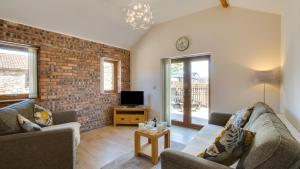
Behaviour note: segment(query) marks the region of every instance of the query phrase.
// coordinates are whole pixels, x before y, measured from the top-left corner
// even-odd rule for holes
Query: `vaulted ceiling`
[[[133,30],[125,21],[125,9],[131,0],[0,0],[0,18],[3,19],[37,27],[51,31],[57,32],[82,38],[123,48],[130,49],[145,32],[141,30]],[[209,8],[220,5],[220,0],[150,0],[151,7],[153,12],[155,25],[157,24],[200,11]],[[262,11],[271,13],[280,14],[284,7],[285,0],[228,0],[231,6],[239,7]]]

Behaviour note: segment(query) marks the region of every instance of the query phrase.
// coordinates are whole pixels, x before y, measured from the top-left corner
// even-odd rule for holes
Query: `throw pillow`
[[[19,124],[24,131],[28,132],[32,131],[36,131],[41,130],[41,127],[38,125],[34,123],[22,116],[23,115],[18,114],[17,116]]]
[[[225,128],[232,124],[233,125],[236,127],[243,128],[248,121],[254,108],[255,107],[251,107],[249,108],[245,108],[236,112],[237,113],[234,113],[226,124]]]
[[[49,126],[53,125],[53,121],[52,112],[49,110],[40,106],[36,105],[34,107],[34,118],[36,123],[42,126]]]
[[[254,133],[243,129],[242,128],[238,128],[233,125],[230,125],[222,131],[220,135],[216,138],[214,143],[207,148],[204,152],[199,154],[198,157],[199,157],[215,162],[225,165],[229,166],[233,164],[241,157],[243,153],[247,151],[251,144],[254,137]]]
[[[10,134],[20,133],[22,130],[17,120],[17,115],[19,114],[16,110],[6,107],[0,109],[0,136]]]

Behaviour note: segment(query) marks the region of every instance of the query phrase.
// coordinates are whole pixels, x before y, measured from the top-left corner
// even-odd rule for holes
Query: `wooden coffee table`
[[[164,149],[169,148],[170,146],[170,130],[168,129],[164,129],[164,130],[160,132],[154,131],[139,130],[135,131],[135,137],[134,141],[135,149],[135,156],[140,156],[142,155],[150,158],[153,164],[156,165],[158,162],[158,158],[160,153],[163,149],[159,147],[158,139],[163,136],[164,136]],[[141,146],[141,136],[148,138],[148,144]]]

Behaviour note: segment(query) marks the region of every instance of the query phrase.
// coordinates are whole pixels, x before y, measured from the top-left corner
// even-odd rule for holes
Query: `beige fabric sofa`
[[[33,122],[33,112],[34,104],[33,100],[27,100],[22,102],[0,109],[0,169],[71,169],[75,168],[76,154],[76,148],[80,141],[80,125],[77,121],[76,112],[67,112],[53,113],[54,126],[46,127],[39,131],[23,133],[18,123],[16,117],[19,113]]]
[[[215,138],[224,128],[225,122],[231,117],[227,114],[217,113],[212,113],[208,125],[201,129],[198,135],[181,151],[168,150],[162,153],[162,169],[227,169],[231,168],[252,169],[300,169],[300,145],[292,136],[284,124],[283,124],[270,107],[262,103],[256,104],[253,112],[248,122],[244,128],[251,131],[255,132],[255,138],[248,152],[243,155],[239,162],[234,165],[229,167],[203,159],[196,157],[199,153],[204,151],[206,147],[213,143]]]

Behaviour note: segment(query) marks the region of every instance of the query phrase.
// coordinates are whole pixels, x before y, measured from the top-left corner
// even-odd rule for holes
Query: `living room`
[[[0,146],[0,168],[7,169],[152,169],[219,169],[223,168],[268,169],[300,169],[300,108],[297,103],[299,96],[299,74],[300,14],[300,2],[296,0],[163,0],[115,0],[61,1],[55,0],[35,1],[1,0],[0,5]]]

